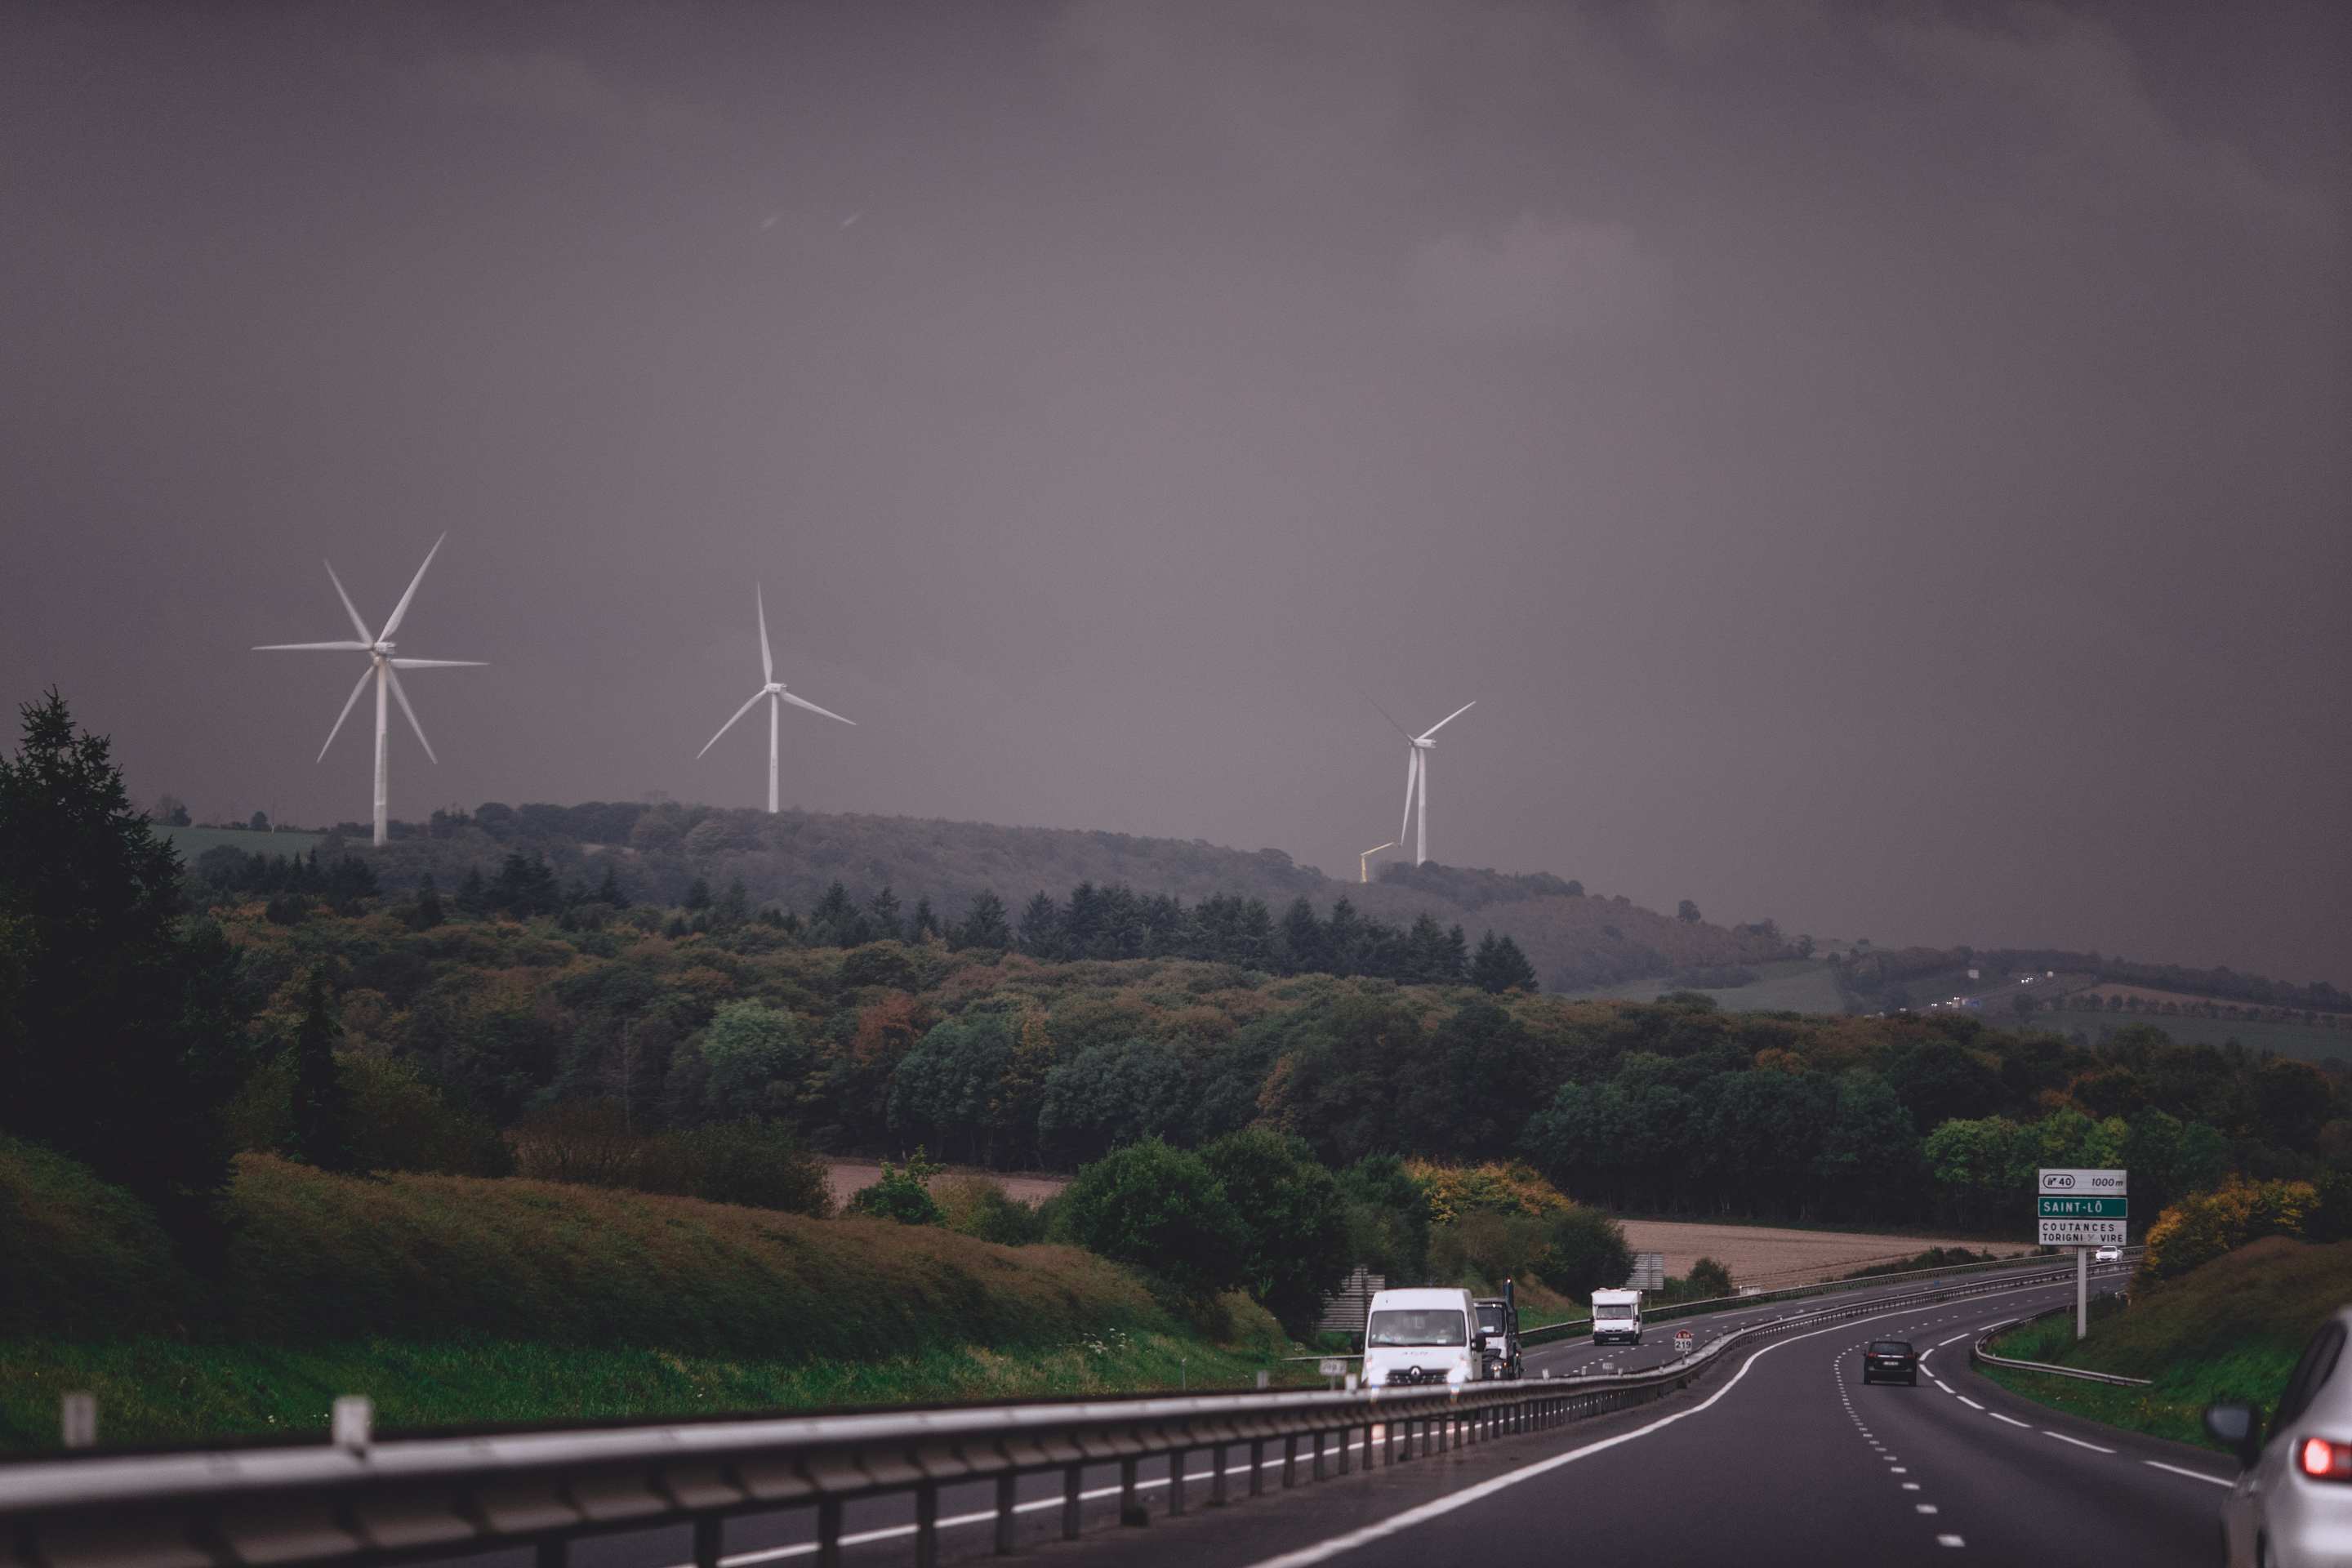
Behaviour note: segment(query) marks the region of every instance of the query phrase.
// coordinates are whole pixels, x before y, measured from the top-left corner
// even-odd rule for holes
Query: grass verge
[[[2331,1313],[2352,1300],[2352,1242],[2316,1246],[2275,1237],[2243,1247],[2173,1279],[2133,1290],[2124,1310],[2094,1318],[2088,1338],[2076,1342],[2070,1315],[2041,1320],[2000,1336],[1991,1347],[2001,1355],[2152,1379],[2146,1388],[2115,1387],[2047,1374],[1983,1368],[1986,1376],[2023,1397],[2118,1427],[2216,1449],[2201,1429],[2201,1410],[2207,1404],[2235,1399],[2273,1405],[2305,1340]]]

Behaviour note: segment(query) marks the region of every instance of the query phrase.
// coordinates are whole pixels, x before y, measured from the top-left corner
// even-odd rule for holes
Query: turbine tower
[[[1417,737],[1405,731],[1384,709],[1380,710],[1409,742],[1408,776],[1403,817],[1400,831],[1400,841],[1412,830],[1415,838],[1414,865],[1419,866],[1427,860],[1427,806],[1429,756],[1435,743],[1433,738],[1437,731],[1476,704],[1475,699]],[[1414,817],[1418,805],[1418,823]]]
[[[755,603],[758,609],[764,684],[719,730],[698,755],[698,760],[710,750],[728,730],[764,697],[770,700],[770,732],[767,810],[772,815],[779,810],[778,737],[781,705],[785,702],[855,727],[856,722],[792,694],[773,675],[773,663],[764,616],[763,592],[755,584]]]
[[[404,618],[428,568],[446,537],[446,531],[436,542],[379,634],[371,635],[331,564],[326,563],[330,577],[358,636],[358,639],[289,645],[258,645],[254,651],[320,650],[365,652],[370,665],[352,689],[316,760],[320,762],[371,678],[375,681],[375,735],[373,777],[373,843],[381,847],[387,840],[387,690],[398,702],[430,760],[438,763],[400,682],[397,670],[430,668],[482,667],[487,661],[426,659],[394,657],[394,637]]]

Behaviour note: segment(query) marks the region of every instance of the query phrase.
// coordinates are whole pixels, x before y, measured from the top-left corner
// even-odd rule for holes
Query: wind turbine
[[[1373,847],[1360,855],[1360,883],[1369,883],[1369,858],[1370,855],[1397,846],[1398,841],[1390,841],[1381,845]]]
[[[810,702],[788,691],[783,684],[774,679],[772,658],[764,616],[763,592],[755,584],[755,603],[758,608],[764,684],[719,730],[698,755],[698,760],[710,750],[728,730],[764,697],[770,700],[770,736],[768,782],[768,811],[774,815],[778,810],[778,739],[781,705],[787,702],[830,719],[855,726],[855,721]]]
[[[436,542],[379,634],[371,635],[330,563],[327,570],[359,639],[289,645],[258,645],[254,651],[320,650],[365,652],[371,663],[352,689],[316,760],[320,762],[372,677],[375,683],[375,735],[373,784],[373,843],[380,847],[387,839],[387,690],[395,698],[431,761],[438,763],[399,680],[397,670],[430,668],[480,667],[488,662],[394,658],[394,637],[428,568],[446,537],[446,531]]]
[[[1429,755],[1435,743],[1433,738],[1437,731],[1476,704],[1475,699],[1415,738],[1383,710],[1380,710],[1409,742],[1408,781],[1400,841],[1414,827],[1416,801],[1419,808],[1415,845],[1415,866],[1427,860],[1427,805]]]

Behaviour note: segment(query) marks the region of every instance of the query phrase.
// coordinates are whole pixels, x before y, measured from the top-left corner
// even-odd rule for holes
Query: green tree
[[[1200,1155],[1248,1234],[1243,1262],[1248,1289],[1297,1340],[1311,1334],[1325,1295],[1345,1277],[1350,1265],[1346,1207],[1333,1175],[1316,1161],[1304,1141],[1263,1128],[1233,1132],[1204,1146]]]
[[[700,1055],[709,1069],[704,1094],[712,1111],[724,1118],[789,1116],[797,1106],[802,1081],[813,1064],[813,1053],[798,1016],[753,999],[720,1005],[700,1039]]]
[[[1692,900],[1685,899],[1678,901],[1676,915],[1678,920],[1686,923],[1698,923],[1703,918],[1697,905]]]
[[[698,876],[690,883],[683,902],[683,908],[689,911],[697,911],[709,909],[713,901],[713,896],[707,879]]]
[[[1489,993],[1499,994],[1514,990],[1532,992],[1540,987],[1533,965],[1510,936],[1497,937],[1491,928],[1484,933],[1469,966],[1468,977],[1472,984]]]
[[[845,1211],[860,1216],[887,1218],[909,1225],[942,1225],[944,1215],[929,1191],[930,1182],[943,1168],[928,1159],[919,1146],[901,1167],[884,1161],[877,1182],[853,1194]]]
[[[1189,1303],[1202,1303],[1222,1290],[1248,1283],[1249,1235],[1224,1191],[1202,1157],[1154,1139],[1127,1146],[1082,1169],[1061,1197],[1055,1218],[1067,1238],[1098,1255],[1142,1269],[1165,1283],[1177,1297]]]
[[[609,860],[604,867],[603,877],[593,896],[594,900],[607,905],[615,910],[625,910],[630,905],[619,884],[615,868]]]
[[[1337,1179],[1345,1207],[1350,1263],[1384,1275],[1391,1285],[1417,1285],[1429,1278],[1430,1218],[1426,1195],[1396,1155],[1371,1155],[1339,1173]]]
[[[1183,1062],[1171,1047],[1157,1041],[1140,1038],[1089,1047],[1045,1073],[1036,1129],[1039,1151],[1046,1159],[1073,1167],[1100,1158],[1115,1147],[1144,1138],[1181,1132],[1187,1121],[1192,1095]]]
[[[1013,947],[1013,937],[1003,901],[992,890],[984,889],[975,896],[964,920],[956,927],[952,943],[957,948],[1004,952]]]
[[[982,1014],[944,1021],[933,1026],[900,1063],[892,1079],[887,1111],[889,1128],[898,1138],[940,1148],[944,1154],[979,1163],[992,1163],[999,1148],[1012,1149],[1028,1142],[1027,1130],[1013,1127],[999,1113],[1006,1102],[1001,1091],[1014,1065],[1013,1040],[1007,1020],[1000,1015]]]
[[[76,731],[65,701],[54,691],[23,710],[23,744],[13,758],[0,758],[0,1130],[47,1143],[135,1192],[183,1235],[210,1234],[211,1202],[229,1174],[222,1110],[236,1089],[239,1056],[236,1026],[236,958],[215,925],[182,919],[177,857],[130,803],[106,739]]]
[[[1578,1204],[1546,1218],[1543,1251],[1534,1268],[1549,1288],[1580,1300],[1595,1289],[1622,1286],[1630,1276],[1633,1259],[1621,1224],[1601,1211]]]
[[[351,1099],[334,1052],[341,1032],[323,971],[314,966],[305,983],[302,1016],[289,1046],[293,1060],[290,1138],[287,1152],[291,1157],[329,1172],[352,1171],[356,1164]]]

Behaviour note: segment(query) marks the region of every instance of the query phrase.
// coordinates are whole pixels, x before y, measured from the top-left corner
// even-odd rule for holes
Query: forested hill
[[[631,902],[678,904],[698,879],[716,890],[740,879],[752,904],[806,913],[836,880],[861,901],[888,888],[906,904],[927,898],[944,921],[959,920],[977,894],[991,890],[1014,910],[1041,889],[1058,899],[1083,882],[1197,901],[1221,894],[1264,900],[1276,913],[1302,895],[1324,913],[1343,895],[1362,913],[1403,927],[1426,913],[1444,925],[1463,924],[1474,940],[1487,929],[1517,940],[1548,988],[1566,989],[1786,957],[1790,948],[1769,923],[1736,929],[1655,912],[1547,874],[1517,876],[1439,866],[1392,866],[1372,885],[1328,878],[1276,849],[1238,850],[1193,840],[877,816],[720,809],[672,804],[491,805],[471,813],[436,813],[427,825],[401,825],[382,851],[369,847],[365,828],[345,824],[322,847],[329,862],[346,852],[366,858],[387,890],[411,888],[428,871],[446,892],[475,868],[489,877],[510,851],[543,857],[560,880],[594,886],[610,868]]]

